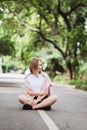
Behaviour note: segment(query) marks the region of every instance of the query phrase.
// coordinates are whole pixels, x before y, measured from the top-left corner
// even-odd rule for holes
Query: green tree
[[[84,25],[85,27],[85,19],[87,16],[87,7],[86,9],[87,4],[86,0],[81,1],[81,0],[75,1],[77,0],[64,0],[66,1],[60,0],[50,0],[50,2],[46,0],[43,1],[39,0],[29,0],[31,1],[25,0],[17,0],[13,1],[13,0],[8,2],[6,1],[1,1],[1,8],[2,24],[3,28],[8,27],[9,31],[10,29],[11,34],[17,33],[22,35],[24,31],[27,27],[27,31],[37,32],[36,33],[43,39],[41,40],[45,42],[43,43],[47,43],[47,42],[51,44],[60,52],[61,56],[66,63],[66,67],[69,74],[69,78],[71,79],[75,78],[76,72],[79,65],[79,61],[82,59],[83,61],[85,58],[82,58],[83,53],[86,58],[85,54],[86,50],[85,52],[84,50],[87,45],[86,40],[86,35]],[[9,25],[8,26],[9,20],[11,24]],[[11,27],[14,26],[14,28]],[[4,14],[4,18],[3,16]]]
[[[3,55],[12,55],[14,52],[14,42],[12,42],[10,38],[7,36],[0,38],[0,54]]]
[[[0,63],[0,71],[6,72],[7,70],[7,65],[8,64],[4,63],[3,58],[3,56],[10,56],[14,55],[15,51],[14,46],[14,42],[12,41],[11,40],[8,36],[3,36],[5,37],[1,37],[0,40],[0,60],[1,58]]]

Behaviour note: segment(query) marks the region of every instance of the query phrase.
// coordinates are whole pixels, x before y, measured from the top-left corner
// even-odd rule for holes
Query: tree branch
[[[28,26],[30,25],[26,23],[20,18],[22,17],[18,17],[20,16],[15,12],[11,10],[8,6],[3,3],[3,6],[9,10],[13,15],[14,13],[14,17],[15,15],[18,19],[20,23],[20,25],[25,27],[32,31],[37,32],[39,31],[39,29],[31,27],[32,26]]]
[[[80,6],[84,7],[86,6],[82,3],[80,3],[76,5],[71,8],[70,11],[67,12],[66,15],[69,15],[79,7],[82,7]]]
[[[71,25],[66,13],[64,13],[61,9],[61,5],[60,0],[57,1],[59,1],[57,6],[57,10],[58,12],[63,18],[66,24],[68,32],[69,31],[71,31]]]
[[[59,51],[62,55],[64,58],[65,56],[62,50],[57,46],[55,42],[50,39],[46,38],[44,34],[40,31],[38,33],[42,38],[44,40],[50,43],[58,50],[59,50]]]
[[[82,3],[80,3],[71,8],[71,10],[67,12],[63,12],[61,9],[61,4],[60,0],[58,0],[57,10],[58,12],[63,18],[67,26],[67,30],[70,31],[71,31],[72,27],[71,28],[71,24],[68,18],[69,15],[79,7],[82,6],[86,6]]]

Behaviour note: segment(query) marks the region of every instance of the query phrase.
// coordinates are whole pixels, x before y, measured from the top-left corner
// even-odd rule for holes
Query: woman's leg
[[[53,96],[50,96],[42,101],[42,102],[33,106],[32,109],[37,109],[45,107],[50,106],[56,102],[57,100],[57,96],[55,95],[51,95]]]
[[[18,100],[23,104],[27,104],[31,105],[33,101],[33,99],[27,96],[23,95],[19,95]]]

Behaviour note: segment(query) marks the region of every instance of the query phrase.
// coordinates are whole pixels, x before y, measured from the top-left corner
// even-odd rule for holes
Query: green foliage
[[[80,63],[79,70],[77,74],[77,78],[78,77],[83,80],[87,80],[87,62],[85,61],[81,63],[80,61]]]
[[[30,32],[26,32],[24,36],[22,37],[18,36],[20,37],[16,37],[16,41],[15,46],[16,53],[15,57],[16,55],[16,60],[21,61],[22,61],[22,63],[26,66],[27,66],[31,58],[37,56],[37,52],[40,51],[40,50],[42,47],[44,43],[42,43],[40,37],[37,37],[39,36],[35,33]]]
[[[75,1],[77,0],[64,0],[59,0],[61,1],[54,0],[50,0],[50,2],[47,0],[41,1],[43,0],[13,0],[9,1],[3,0],[4,1],[0,1],[0,18],[1,22],[0,27],[0,33],[2,36],[7,35],[11,37],[11,39],[13,39],[15,43],[16,57],[14,54],[14,59],[16,59],[16,61],[19,61],[26,66],[31,58],[31,57],[35,56],[39,56],[43,58],[45,63],[46,62],[51,63],[51,60],[54,58],[63,65],[65,69],[71,72],[71,74],[76,73],[78,74],[80,69],[80,61],[84,61],[87,60],[87,42],[86,37],[87,39],[87,33],[85,29],[85,20],[87,16],[86,0],[81,1],[81,0]],[[50,66],[53,68],[54,64]],[[56,49],[58,51],[55,53]],[[46,44],[49,43],[49,46]]]
[[[69,81],[66,75],[61,75],[59,72],[53,79],[54,82],[59,83],[66,84],[70,84],[68,83]]]
[[[53,81],[57,83],[68,84],[72,86],[74,85],[76,89],[81,89],[87,91],[87,80],[79,80],[81,79],[73,80],[68,80],[70,79],[66,78],[66,75],[61,75],[59,74],[53,78]]]
[[[1,66],[2,68],[4,73],[11,72],[9,71],[13,71],[18,72],[16,71],[21,70],[23,72],[26,68],[26,66],[21,62],[23,61],[18,61],[17,58],[11,58],[11,56],[3,56],[3,63],[2,61]]]
[[[5,55],[12,55],[14,52],[14,42],[12,42],[8,36],[4,36],[6,37],[2,37],[0,40],[0,54]]]
[[[72,85],[74,85],[77,86],[75,87],[79,89],[86,90],[87,92],[87,81],[77,80],[74,80],[70,81],[71,86]]]

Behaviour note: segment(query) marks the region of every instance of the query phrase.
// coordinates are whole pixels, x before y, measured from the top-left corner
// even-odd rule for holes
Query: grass
[[[70,80],[65,77],[59,76],[57,76],[53,78],[53,81],[57,83],[62,83],[66,84],[75,85],[76,90],[77,89],[81,89],[87,91],[87,81],[85,80],[75,79],[77,80]]]
[[[73,80],[68,82],[70,83],[68,84],[75,85],[77,89],[81,89],[87,91],[87,81],[79,80]]]

